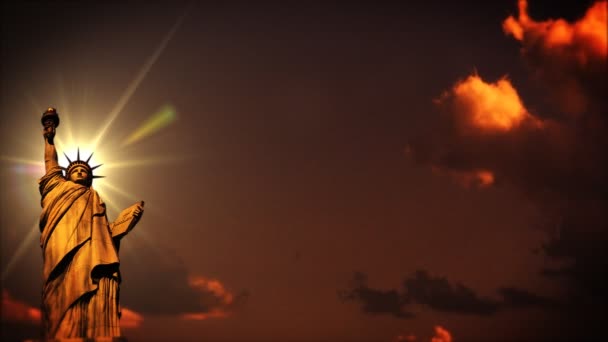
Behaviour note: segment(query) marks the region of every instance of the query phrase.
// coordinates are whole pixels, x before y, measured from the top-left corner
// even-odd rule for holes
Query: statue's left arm
[[[115,241],[118,241],[134,228],[139,221],[143,215],[144,208],[144,203],[145,202],[141,201],[136,203],[128,208],[122,211],[116,220],[110,224],[110,229],[112,237]]]

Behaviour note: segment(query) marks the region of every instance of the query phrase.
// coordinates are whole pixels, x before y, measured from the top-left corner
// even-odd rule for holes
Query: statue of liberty
[[[43,257],[43,277],[42,306],[45,340],[60,340],[68,338],[77,338],[73,341],[105,337],[104,341],[120,338],[119,320],[120,316],[119,293],[120,276],[118,251],[121,239],[136,225],[143,213],[143,202],[139,202],[124,210],[115,222],[108,223],[105,204],[92,186],[93,179],[102,176],[94,176],[93,171],[100,166],[92,167],[88,164],[90,157],[86,160],[81,160],[78,151],[75,161],[68,160],[69,164],[66,168],[59,166],[54,140],[56,128],[59,124],[59,116],[54,108],[48,108],[42,118],[45,147],[45,167],[46,173],[39,181],[42,211],[40,219],[41,237],[40,241]]]

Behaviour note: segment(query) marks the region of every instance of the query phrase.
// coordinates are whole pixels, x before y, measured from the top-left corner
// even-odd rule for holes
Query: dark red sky
[[[73,3],[2,5],[2,203],[2,287],[12,303],[38,307],[42,264],[37,238],[27,239],[40,212],[36,173],[24,172],[15,158],[43,161],[40,116],[47,106],[56,106],[63,120],[57,134],[66,139],[70,128],[79,145],[88,143],[173,26],[175,32],[100,142],[100,153],[112,162],[157,159],[161,162],[98,171],[113,185],[131,196],[110,192],[114,207],[124,208],[140,198],[147,202],[143,220],[121,245],[121,304],[144,318],[122,332],[132,341],[268,340],[285,341],[393,341],[401,334],[415,334],[419,341],[428,341],[436,324],[448,329],[456,341],[549,340],[593,337],[606,320],[604,287],[600,281],[606,273],[606,160],[601,153],[606,134],[605,72],[605,58],[579,65],[570,56],[590,43],[577,41],[556,53],[534,40],[533,28],[522,42],[503,32],[502,21],[518,12],[517,1],[332,3],[167,3]],[[461,135],[460,128],[471,109],[449,90],[476,72],[489,85],[506,75],[532,118],[509,132]],[[593,1],[547,2],[529,1],[529,16],[539,22],[551,18],[580,19]],[[178,119],[155,134],[121,149],[119,144],[165,104],[175,107]],[[37,325],[11,318],[3,305],[2,340],[36,336]],[[495,182],[487,187],[463,183],[464,175],[482,169],[491,171]],[[207,313],[210,318],[198,321],[185,313]],[[209,278],[217,280],[222,288],[210,286]],[[448,93],[439,107],[435,100]]]

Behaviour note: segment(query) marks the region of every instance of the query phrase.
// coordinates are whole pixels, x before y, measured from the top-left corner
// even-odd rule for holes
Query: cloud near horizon
[[[120,328],[131,329],[138,328],[144,322],[144,317],[140,314],[128,308],[123,307],[121,309]]]
[[[452,342],[452,336],[450,332],[445,328],[437,324],[434,328],[434,335],[429,340],[429,342]],[[412,334],[400,334],[391,341],[394,342],[414,342],[418,341],[416,335]]]
[[[124,304],[140,312],[144,315],[163,315],[178,317],[185,320],[200,320],[212,318],[227,318],[241,305],[245,303],[250,293],[246,291],[233,292],[220,280],[198,274],[194,274],[187,269],[176,254],[168,250],[160,249],[154,253],[154,249],[142,249],[138,258],[145,258],[148,262],[130,270],[128,282],[121,290],[121,297],[124,292]]]
[[[434,328],[435,332],[435,336],[431,338],[431,342],[452,342],[452,336],[450,332],[448,330],[441,326],[435,326]]]
[[[559,307],[559,303],[552,299],[515,287],[504,287],[497,289],[498,299],[479,296],[474,290],[460,283],[453,283],[444,277],[431,275],[425,270],[418,270],[405,278],[400,289],[381,290],[368,287],[368,276],[360,272],[355,272],[349,288],[338,292],[339,297],[344,301],[355,301],[360,303],[364,313],[376,315],[384,314],[406,319],[417,317],[409,308],[417,304],[434,311],[467,315],[488,316],[493,315],[500,311],[511,309],[533,308],[554,309]]]
[[[381,314],[389,314],[399,318],[411,318],[415,317],[413,313],[406,311],[405,307],[408,303],[407,299],[396,290],[392,290],[384,291],[371,288],[367,286],[368,276],[360,272],[355,272],[351,281],[351,287],[345,290],[338,291],[339,298],[343,301],[355,300],[361,302],[363,312],[374,315]]]
[[[40,326],[42,322],[42,316],[40,308],[34,307],[25,302],[16,299],[12,297],[7,289],[2,289],[2,321],[9,323],[18,323],[36,326]],[[142,323],[144,319],[142,315],[128,308],[122,307],[121,312],[120,324],[121,328],[131,329],[139,327]]]
[[[7,289],[2,289],[2,321],[14,323],[22,323],[34,325],[41,325],[41,310],[26,303],[13,298],[9,293]]]
[[[248,296],[247,292],[242,292],[236,295],[226,289],[224,285],[217,279],[211,279],[201,276],[189,276],[189,286],[200,293],[201,303],[202,307],[211,308],[208,310],[182,313],[181,318],[185,320],[202,320],[214,318],[226,318],[230,316],[232,309],[241,304]]]

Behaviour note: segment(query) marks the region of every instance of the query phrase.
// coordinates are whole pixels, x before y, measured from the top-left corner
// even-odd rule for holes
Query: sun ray
[[[25,238],[19,244],[14,254],[10,258],[7,264],[2,271],[2,281],[4,282],[9,274],[11,273],[15,265],[26,252],[31,249],[31,244],[39,234],[39,230],[38,219],[36,220]]]
[[[44,166],[44,162],[42,161],[35,160],[16,157],[10,156],[0,156],[0,160],[10,162],[16,164],[28,165],[37,166]]]
[[[123,141],[122,146],[123,147],[127,146],[144,138],[158,131],[172,123],[176,118],[176,112],[175,108],[169,105],[164,105],[159,111],[149,118],[139,127],[132,133],[130,134],[128,138]]]
[[[109,128],[121,112],[123,108],[129,100],[140,84],[164,50],[184,19],[186,13],[184,13],[176,22],[162,40],[153,53],[146,61],[136,76],[131,82],[114,107],[110,112],[107,120],[96,136],[92,143],[93,149],[96,149],[99,142],[102,139]]]
[[[87,106],[89,90],[87,86],[84,86],[83,89],[83,101],[81,109],[80,109],[83,113],[87,111]],[[82,126],[82,122],[80,122],[79,128],[83,127]],[[86,85],[86,82],[85,83]]]
[[[61,151],[65,151],[65,146],[62,139],[58,136],[56,135],[54,139],[54,143],[55,145],[57,150]]]
[[[162,164],[166,164],[183,161],[192,158],[187,156],[176,156],[174,157],[163,156],[159,157],[155,157],[146,159],[133,160],[129,160],[121,162],[112,162],[104,165],[105,170],[106,169],[125,168],[130,167],[145,166]]]
[[[65,89],[63,84],[63,80],[60,73],[57,72],[56,76],[60,102],[62,107],[61,106],[61,110],[57,110],[61,113],[61,121],[63,130],[66,132],[66,140],[69,145],[73,145],[75,141],[70,118],[71,117],[71,113],[69,105],[66,99]]]
[[[94,184],[93,186],[98,192],[102,200],[112,212],[109,214],[116,215],[122,210],[118,205],[118,201],[114,199],[111,195],[107,190],[105,186],[105,184]]]
[[[109,187],[107,182],[102,185],[96,185],[95,187],[98,191],[102,199],[107,206],[112,212],[107,213],[109,222],[112,222],[112,218],[114,218],[120,214],[124,208],[119,207],[119,203],[122,204],[122,202],[118,200],[108,191]],[[148,240],[150,240],[145,231],[141,232],[143,233],[137,234]]]
[[[136,202],[140,200],[134,197],[134,196],[130,194],[113,184],[109,181],[105,181],[103,186],[117,194],[121,195],[124,198],[132,202]]]

